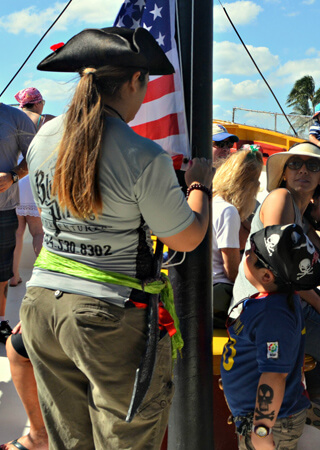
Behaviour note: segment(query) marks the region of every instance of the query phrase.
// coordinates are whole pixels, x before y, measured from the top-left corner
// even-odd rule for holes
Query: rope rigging
[[[52,24],[47,30],[44,34],[30,53],[26,59],[6,86],[1,93],[0,96],[1,97],[22,69],[36,49],[40,44],[44,38],[49,32],[57,22],[69,6],[71,4],[72,0],[70,0]]]
[[[270,86],[260,70],[258,66],[254,60],[247,47],[243,41],[240,35],[235,27],[226,10],[222,4],[220,0],[219,1],[219,2],[225,13],[230,23],[233,28],[239,39],[249,56],[254,65],[270,91],[277,103],[284,116],[292,129],[296,137],[298,135],[286,114],[283,109],[281,105]]]

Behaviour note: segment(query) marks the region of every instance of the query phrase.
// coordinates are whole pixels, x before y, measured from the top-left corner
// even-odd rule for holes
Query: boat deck
[[[4,345],[0,343],[0,445],[28,433],[29,428],[26,414],[12,382],[11,377],[8,360],[6,354]],[[30,236],[27,232],[22,256],[20,274],[22,278],[23,282],[16,287],[9,287],[9,291],[7,305],[7,317],[12,327],[19,321],[19,308],[25,292],[25,282],[30,278],[31,270],[34,259]],[[310,426],[305,426],[305,430],[298,446],[298,450],[320,450],[320,430]],[[231,450],[227,448],[220,450]]]

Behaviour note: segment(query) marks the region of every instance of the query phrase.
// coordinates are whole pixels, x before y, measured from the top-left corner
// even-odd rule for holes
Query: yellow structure
[[[240,141],[244,140],[255,141],[264,144],[277,146],[287,150],[294,144],[298,142],[302,142],[304,139],[299,138],[288,135],[275,131],[241,124],[237,124],[232,122],[227,121],[223,121],[214,119],[212,123],[218,123],[226,127],[229,133],[233,134],[239,137]]]

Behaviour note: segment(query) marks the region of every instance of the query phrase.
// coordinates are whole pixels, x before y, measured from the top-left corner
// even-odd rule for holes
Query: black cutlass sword
[[[145,353],[142,357],[139,368],[136,371],[134,386],[130,404],[125,422],[131,422],[143,401],[150,385],[153,373],[156,357],[157,349],[157,345],[159,337],[158,306],[159,298],[159,294],[151,294],[148,305],[148,329]],[[153,275],[156,280],[160,277],[163,257],[163,243],[157,239],[156,248],[153,261]]]

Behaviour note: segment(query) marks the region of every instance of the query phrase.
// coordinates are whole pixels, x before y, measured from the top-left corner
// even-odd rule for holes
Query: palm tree
[[[295,82],[293,87],[287,98],[286,104],[290,107],[294,107],[292,113],[295,114],[311,116],[314,114],[314,109],[317,104],[320,103],[320,89],[315,90],[315,83],[313,77],[309,75],[306,75]]]
[[[295,117],[292,121],[294,126],[299,134],[303,137],[308,134],[308,128],[309,128],[311,119],[306,118],[300,116],[313,116],[315,107],[320,101],[320,89],[315,90],[315,83],[313,77],[309,75],[306,75],[296,81],[292,89],[287,98],[286,104],[290,107],[293,107],[291,114],[295,114],[299,117]]]

